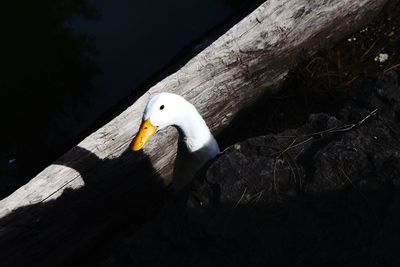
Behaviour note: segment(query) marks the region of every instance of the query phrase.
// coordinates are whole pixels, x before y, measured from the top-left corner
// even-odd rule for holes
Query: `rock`
[[[400,172],[400,143],[399,139],[400,89],[396,74],[380,77],[374,86],[368,86],[357,95],[340,112],[338,118],[328,114],[311,114],[307,123],[298,129],[289,130],[277,135],[269,135],[252,138],[236,144],[227,149],[224,154],[211,165],[207,172],[207,181],[218,185],[221,191],[220,202],[225,203],[249,202],[254,200],[261,201],[281,200],[305,193],[321,193],[338,190],[344,187],[360,185],[373,190],[381,183],[389,182],[394,184]],[[370,116],[376,110],[378,114]]]

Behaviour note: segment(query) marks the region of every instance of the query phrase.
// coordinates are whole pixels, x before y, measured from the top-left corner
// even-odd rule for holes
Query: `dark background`
[[[2,128],[0,139],[0,198],[7,196],[24,183],[89,134],[111,119],[157,81],[176,69],[192,56],[198,53],[232,25],[254,9],[260,1],[252,0],[243,1],[221,0],[127,1],[48,0],[38,1],[20,0],[16,1],[3,1],[0,7],[1,42],[0,99],[0,117]]]

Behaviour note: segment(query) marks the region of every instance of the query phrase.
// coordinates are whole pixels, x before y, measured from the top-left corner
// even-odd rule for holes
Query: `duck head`
[[[188,102],[182,97],[178,95],[170,93],[160,93],[151,98],[144,111],[142,122],[138,132],[131,144],[131,148],[133,151],[137,151],[143,148],[144,146],[157,131],[171,125],[181,128],[185,133],[190,135],[190,129],[192,124],[200,119],[203,122],[199,122],[205,124],[201,117],[193,105]]]

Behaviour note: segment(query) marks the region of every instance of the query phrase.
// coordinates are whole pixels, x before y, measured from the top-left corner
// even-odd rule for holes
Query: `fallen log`
[[[81,142],[78,146],[92,152],[102,159],[110,159],[119,157],[128,145],[139,125],[144,107],[151,95],[163,91],[174,92],[182,95],[196,106],[214,132],[218,132],[226,126],[237,112],[251,103],[272,86],[280,83],[302,54],[306,53],[311,54],[354,31],[366,22],[385,4],[386,0],[342,1],[283,1],[273,0],[266,2],[190,61],[181,69],[158,83],[120,115]],[[72,151],[63,155],[61,161],[74,162],[67,167],[54,164],[45,169],[24,186],[0,202],[0,216],[4,216],[16,208],[40,202],[58,197],[67,188],[79,188],[84,184],[73,164],[85,165],[85,172],[90,172],[93,168],[91,162],[86,162],[86,156]],[[175,132],[170,129],[156,135],[144,149],[145,153],[150,159],[155,170],[163,177],[170,177],[175,151]],[[108,172],[113,173],[111,168]]]
[[[179,70],[154,86],[131,106],[110,122],[89,136],[53,164],[41,172],[28,183],[0,202],[1,236],[0,246],[10,245],[15,239],[24,240],[32,237],[31,243],[25,244],[25,251],[40,240],[52,240],[63,241],[67,236],[76,235],[75,239],[71,238],[63,247],[63,253],[46,262],[54,266],[79,248],[74,241],[79,242],[81,246],[116,222],[118,216],[123,216],[115,210],[128,210],[129,206],[122,208],[118,205],[134,204],[137,198],[124,199],[127,195],[135,193],[144,183],[141,176],[148,174],[157,182],[159,178],[165,185],[170,183],[176,147],[176,131],[169,129],[156,134],[146,146],[143,154],[126,153],[126,150],[139,125],[144,107],[151,95],[163,91],[178,93],[195,105],[213,131],[217,133],[225,128],[237,113],[267,91],[277,87],[285,78],[291,67],[295,65],[304,54],[310,55],[355,31],[371,19],[387,1],[381,0],[339,1],[271,0],[266,2],[223,35]],[[68,213],[68,217],[78,218],[82,209],[70,208],[82,205],[90,209],[87,203],[108,204],[109,208],[97,208],[108,218],[92,227],[84,227],[75,232],[81,225],[76,220],[65,222],[59,218],[61,212],[55,213],[56,208],[35,208],[48,202],[54,207],[61,200]],[[40,231],[26,226],[44,219],[51,227],[39,227]],[[49,245],[35,253],[39,255],[45,251],[54,251],[54,247]],[[157,190],[140,190],[150,194],[161,191]],[[127,175],[132,183],[123,178]],[[113,183],[108,182],[114,177]]]

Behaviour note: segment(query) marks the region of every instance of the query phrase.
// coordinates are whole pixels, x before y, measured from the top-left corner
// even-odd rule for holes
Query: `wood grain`
[[[385,0],[342,1],[338,0],[291,1],[271,0],[263,4],[195,57],[179,70],[154,86],[131,106],[110,122],[80,142],[78,146],[92,152],[102,159],[119,157],[126,148],[138,129],[144,108],[150,96],[163,91],[178,93],[195,105],[213,131],[218,132],[230,123],[235,114],[253,101],[272,86],[281,83],[291,67],[295,65],[301,54],[306,53],[310,54],[349,34],[371,18],[372,14],[377,12],[385,4]],[[56,163],[46,168],[28,183],[0,202],[0,217],[19,207],[41,202],[58,197],[65,188],[78,188],[83,186],[83,181],[74,169],[74,164],[85,165],[85,171],[90,172],[93,167],[91,163],[86,161],[85,155],[81,155],[73,150],[62,156],[62,161],[71,161],[70,167],[61,166]],[[169,129],[157,134],[148,144],[144,150],[149,157],[155,169],[164,177],[170,177],[176,146],[176,132]],[[107,169],[106,172],[112,172],[112,169]]]

